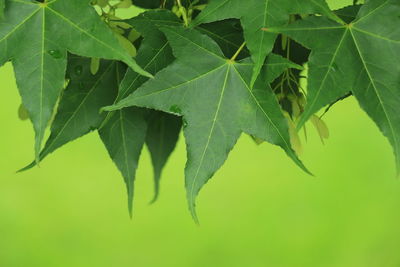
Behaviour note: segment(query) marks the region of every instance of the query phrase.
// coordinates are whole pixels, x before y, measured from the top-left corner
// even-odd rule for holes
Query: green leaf
[[[162,171],[169,157],[175,148],[177,143],[182,124],[182,119],[176,116],[161,112],[153,111],[149,120],[149,127],[147,132],[146,141],[147,146],[150,152],[151,157],[154,170],[155,194],[151,204],[157,200],[159,193],[159,188]]]
[[[128,8],[132,6],[132,0],[121,0],[121,2],[115,6],[118,8]]]
[[[341,21],[337,16],[332,13],[324,0],[251,0],[247,1],[237,0],[213,0],[200,14],[193,23],[193,25],[198,25],[202,23],[217,21],[230,18],[236,18],[240,19],[244,30],[244,36],[251,54],[253,62],[255,63],[251,83],[252,86],[260,72],[266,58],[268,54],[272,51],[274,44],[277,35],[263,30],[262,29],[286,24],[289,18],[289,14],[297,13],[298,14],[308,14],[321,13],[337,21]]]
[[[103,8],[104,8],[108,5],[109,1],[110,0],[94,0],[94,3],[99,6]]]
[[[142,8],[151,9],[155,9],[160,7],[161,5],[161,1],[159,0],[134,0],[133,3],[134,5]],[[171,1],[169,0],[168,0],[166,1]]]
[[[42,160],[57,149],[69,142],[74,140],[98,128],[104,119],[106,114],[99,114],[99,109],[105,105],[112,103],[116,96],[119,83],[118,76],[122,75],[126,68],[120,65],[122,64],[115,61],[103,61],[97,75],[91,75],[90,65],[91,59],[74,56],[70,56],[68,61],[67,76],[70,81],[61,98],[55,118],[51,126],[51,134],[39,156],[40,160]],[[22,171],[28,170],[37,164],[34,160],[31,164],[21,170]]]
[[[137,31],[141,33],[144,37],[144,41],[142,42],[136,61],[147,71],[154,74],[171,63],[174,58],[170,47],[167,40],[162,32],[158,28],[163,25],[181,25],[181,23],[177,17],[171,12],[164,10],[152,10],[143,13],[127,22]],[[137,88],[149,79],[129,69],[122,81],[116,102],[126,97],[130,94]]]
[[[354,19],[355,20],[359,11],[362,6],[363,5],[353,5],[351,6],[345,7],[341,9],[337,10],[334,11],[336,15],[338,15],[341,19],[347,23],[351,23]]]
[[[29,119],[29,115],[28,112],[25,107],[21,104],[19,107],[18,112],[18,116],[20,120],[24,121]]]
[[[274,55],[266,67],[266,71],[251,90],[250,81],[253,65],[247,60],[240,62],[234,62],[225,58],[217,44],[207,36],[201,34],[194,30],[187,30],[180,27],[164,27],[162,28],[174,50],[174,55],[179,59],[157,74],[155,80],[150,80],[132,94],[107,110],[115,110],[134,105],[163,111],[184,116],[184,133],[186,140],[188,152],[188,160],[185,172],[187,193],[191,214],[197,219],[195,211],[195,198],[202,187],[222,165],[242,132],[261,138],[282,147],[291,158],[300,166],[305,169],[291,148],[287,122],[281,111],[274,94],[266,81],[270,82],[278,76],[286,68],[293,65],[282,58]]]
[[[288,35],[313,50],[309,61],[308,102],[305,111],[300,121],[299,126],[303,125],[311,115],[324,106],[333,102],[351,90],[362,107],[375,122],[383,133],[389,140],[393,147],[398,171],[400,171],[400,117],[397,112],[400,105],[399,77],[400,69],[400,3],[396,0],[376,0],[369,2],[362,7],[355,21],[344,26],[320,17],[311,18],[297,22],[285,28],[275,29]]]
[[[130,108],[114,112],[110,112],[104,122],[99,131],[101,137],[111,157],[121,172],[127,186],[129,211],[132,216],[134,186],[135,174],[141,150],[146,138],[146,133],[152,136],[156,135],[147,130],[147,124],[146,117],[150,117],[150,128],[153,129],[155,125],[163,120],[163,117],[154,111],[149,111],[138,108]],[[167,40],[162,32],[158,30],[158,25],[163,24],[179,25],[180,23],[176,16],[167,11],[158,10],[146,12],[128,21],[127,22],[143,35],[144,39],[141,44],[138,52],[137,61],[146,71],[154,74],[172,62],[174,58],[170,47]],[[123,99],[149,79],[129,69],[120,84],[117,100]],[[157,186],[161,173],[162,169],[170,152],[166,151],[162,156],[156,149],[150,149],[152,159],[161,163],[154,166],[155,178]],[[150,137],[147,137],[147,144],[151,146],[158,143]],[[169,125],[167,134],[175,129],[175,125]],[[155,113],[160,119],[158,123]],[[166,149],[170,148],[166,142]],[[173,140],[167,141],[173,143]]]
[[[177,0],[133,0],[133,4],[136,6],[143,8],[150,9],[156,9],[162,7],[170,9],[175,5],[176,1]],[[201,1],[194,0],[196,1],[190,0],[180,0],[182,4],[182,5],[187,7],[192,4],[192,3],[197,2],[196,4],[203,4],[207,2],[207,0],[199,0]]]
[[[3,19],[4,17],[5,2],[5,0],[0,0],[0,19]]]
[[[112,114],[111,118],[109,118],[108,123],[99,130],[99,134],[111,158],[123,175],[127,187],[128,199],[128,207],[132,218],[133,206],[134,184],[135,174],[143,145],[145,141],[147,128],[147,124],[144,118],[144,110],[139,108],[127,108]]]
[[[143,75],[150,76],[150,74],[142,70],[119,43],[114,34],[100,18],[88,1],[76,0],[57,0],[46,3],[34,2],[30,0],[8,0],[4,23],[0,23],[0,66],[10,59],[13,63],[18,86],[24,105],[29,112],[36,133],[35,152],[38,160],[42,141],[48,122],[52,116],[53,110],[64,84],[64,78],[67,62],[67,51],[82,56],[120,60],[125,62],[133,69]]]
[[[340,97],[344,95],[352,89],[352,81],[359,73],[356,66],[360,64],[353,59],[349,52],[349,48],[351,49],[354,45],[351,39],[347,27],[327,19],[315,17],[310,17],[304,20],[294,23],[286,28],[281,28],[280,31],[304,45],[308,48],[312,49],[308,64],[309,69],[308,73],[307,96],[307,102],[305,110],[298,122],[298,128],[302,127],[309,118],[322,107],[333,102]],[[314,36],[320,36],[320,38],[314,38]]]
[[[219,21],[202,25],[196,28],[199,31],[207,35],[217,42],[224,54],[227,58],[231,58],[237,51],[244,41],[243,35],[243,31],[240,25],[240,21],[233,19],[229,19],[227,20]],[[249,56],[248,51],[242,50],[237,59],[241,59]]]

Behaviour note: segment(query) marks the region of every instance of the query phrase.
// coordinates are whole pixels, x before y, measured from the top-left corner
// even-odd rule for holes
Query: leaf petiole
[[[235,61],[236,59],[239,55],[246,45],[246,42],[243,42],[243,43],[238,49],[235,53],[230,60],[231,61]]]

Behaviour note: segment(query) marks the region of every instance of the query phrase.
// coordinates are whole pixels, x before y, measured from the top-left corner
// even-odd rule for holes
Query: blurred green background
[[[125,188],[120,175],[108,156],[96,133],[91,134],[64,147],[44,161],[38,169],[15,175],[16,170],[30,162],[33,156],[33,131],[29,122],[18,121],[17,110],[20,102],[10,64],[0,68],[0,84],[2,99],[0,110],[1,131],[0,146],[2,153],[0,160],[0,267],[29,266],[101,267],[116,266],[170,266],[267,267],[400,267],[400,181],[396,179],[393,155],[389,144],[376,127],[359,108],[354,99],[348,99],[336,105],[325,117],[331,131],[331,137],[324,146],[312,130],[302,158],[317,177],[307,176],[288,159],[280,149],[265,143],[258,147],[246,136],[242,137],[226,163],[200,194],[197,205],[202,226],[197,226],[192,220],[186,206],[183,171],[186,154],[182,138],[163,175],[161,197],[155,205],[147,205],[153,194],[152,171],[148,151],[144,150],[137,175],[134,218],[130,220],[127,212]],[[346,2],[337,0],[332,4],[337,7]]]

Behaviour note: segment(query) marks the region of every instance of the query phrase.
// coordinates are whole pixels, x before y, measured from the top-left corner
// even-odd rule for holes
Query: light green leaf
[[[117,37],[122,47],[128,52],[131,57],[136,57],[137,53],[136,47],[132,44],[132,42],[125,37],[121,35],[117,35]]]
[[[204,23],[222,20],[230,18],[236,18],[240,19],[244,30],[244,35],[254,63],[253,73],[251,83],[252,86],[260,72],[266,58],[268,54],[272,51],[277,34],[264,31],[262,29],[286,24],[289,18],[289,14],[309,14],[320,13],[326,15],[330,18],[337,21],[342,21],[337,16],[332,13],[324,0],[251,0],[247,1],[237,0],[213,0],[200,14],[192,24],[197,25]]]
[[[92,75],[96,75],[99,70],[100,66],[100,59],[98,58],[91,58],[90,69],[90,71]]]
[[[116,7],[119,8],[128,8],[132,6],[132,0],[120,0],[122,1],[118,4],[117,5]]]
[[[187,30],[179,27],[162,28],[174,50],[174,55],[179,59],[171,65],[157,74],[155,80],[150,80],[132,94],[107,110],[115,110],[134,105],[163,111],[184,116],[184,133],[186,140],[188,152],[188,160],[185,172],[187,194],[190,211],[196,220],[195,198],[202,187],[222,165],[242,132],[261,138],[282,147],[291,158],[300,166],[305,169],[291,148],[287,122],[281,111],[274,94],[266,81],[272,82],[290,63],[277,56],[272,56],[270,64],[266,66],[267,73],[263,72],[263,79],[259,79],[252,90],[250,86],[250,81],[253,65],[247,60],[240,62],[234,62],[226,59],[217,44],[207,36],[201,34],[194,30]],[[195,65],[192,58],[196,58]]]
[[[67,62],[67,51],[83,56],[120,60],[125,62],[134,70],[144,75],[151,76],[150,74],[142,70],[120,44],[114,34],[100,18],[88,1],[78,0],[57,0],[46,3],[34,2],[30,0],[8,0],[4,19],[0,24],[0,66],[10,59],[13,63],[18,86],[24,105],[29,112],[36,133],[35,152],[38,160],[42,141],[47,124],[53,114],[53,110],[64,84],[64,78]]]
[[[362,107],[375,122],[393,146],[398,171],[400,171],[400,117],[398,111],[400,104],[399,75],[400,71],[400,3],[396,0],[371,0],[361,8],[356,20],[349,24],[344,26],[320,17],[310,18],[295,23],[287,27],[273,30],[285,33],[299,42],[313,50],[309,61],[308,102],[305,111],[301,119],[299,126],[303,125],[311,115],[324,106],[333,102],[351,90]]]

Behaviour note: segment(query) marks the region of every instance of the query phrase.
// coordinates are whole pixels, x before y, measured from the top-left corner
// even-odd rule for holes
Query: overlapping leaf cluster
[[[132,213],[135,174],[142,149],[145,144],[151,155],[154,168],[156,200],[158,193],[162,170],[175,147],[182,128],[187,148],[187,161],[185,172],[187,196],[191,213],[196,219],[195,204],[196,197],[203,186],[223,164],[242,133],[248,134],[257,142],[267,142],[281,147],[299,167],[308,172],[298,157],[301,146],[297,132],[310,119],[323,140],[330,135],[325,123],[315,114],[324,107],[328,109],[339,100],[353,95],[393,146],[398,169],[400,169],[400,38],[400,2],[396,0],[369,0],[364,4],[352,5],[340,10],[331,10],[324,0],[132,0],[51,0],[43,1],[21,0],[0,0],[0,65],[12,61],[22,102],[19,112],[21,117],[29,117],[35,129],[35,160],[23,170],[33,167],[50,154],[65,144],[91,132],[96,131],[113,161],[121,172],[127,186],[129,209]],[[142,8],[142,14],[129,19],[120,19],[118,11],[133,6]],[[42,141],[50,124],[50,135],[43,146]],[[307,89],[301,80],[307,78]]]

